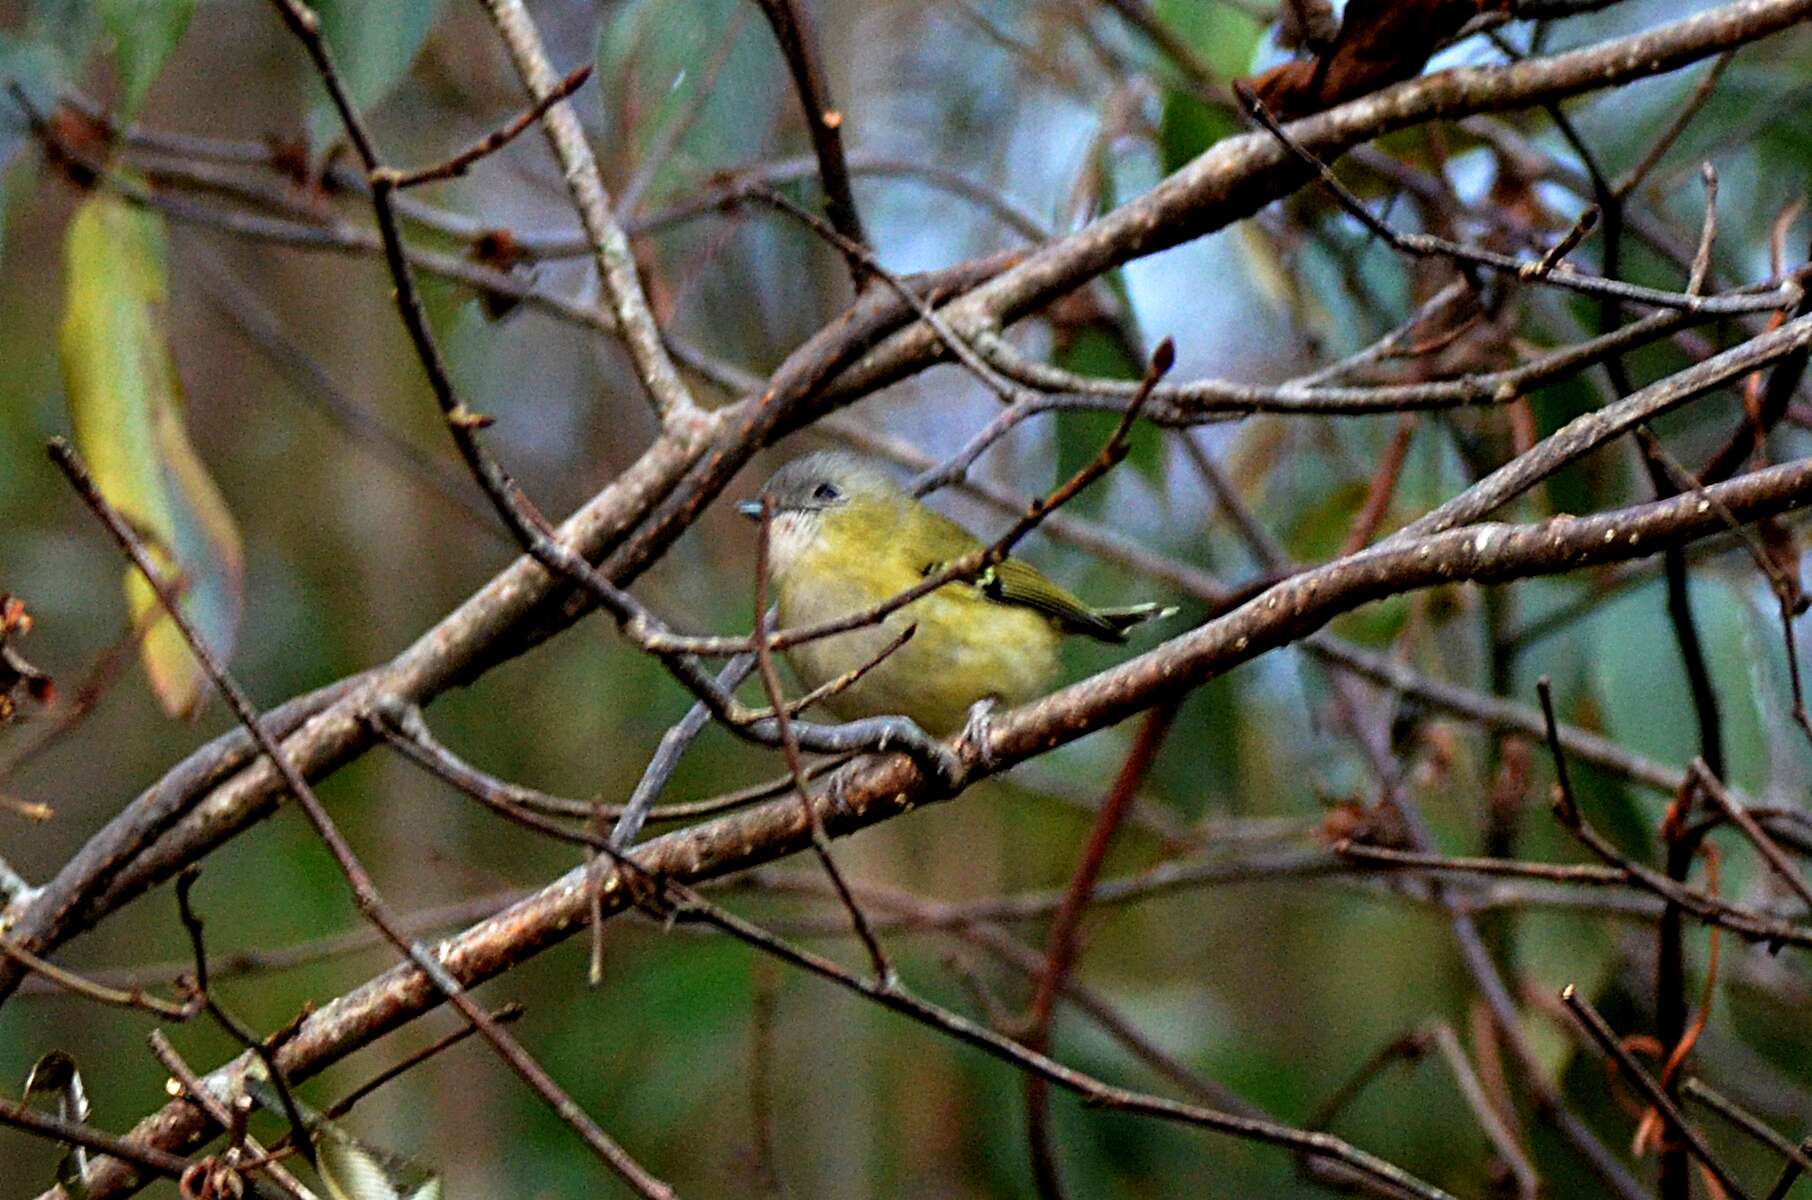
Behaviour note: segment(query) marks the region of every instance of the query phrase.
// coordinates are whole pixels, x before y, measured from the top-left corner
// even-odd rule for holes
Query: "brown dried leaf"
[[[1338,36],[1339,21],[1329,0],[1286,0],[1280,5],[1277,43],[1285,50],[1303,50],[1318,54],[1330,46]]]
[[[312,178],[309,150],[306,140],[298,136],[282,136],[271,134],[264,138],[271,168],[297,187],[306,188],[313,186],[315,182]]]
[[[1403,815],[1396,805],[1386,798],[1368,807],[1358,800],[1350,799],[1333,803],[1324,818],[1319,835],[1330,846],[1346,840],[1358,844],[1393,849],[1413,849],[1415,844]]]
[[[32,621],[22,601],[8,594],[0,593],[0,723],[9,720],[15,715],[17,701],[21,692],[39,705],[47,705],[53,702],[55,693],[53,680],[50,676],[36,669],[8,643],[11,638],[29,631]]]
[[[1500,820],[1513,821],[1527,805],[1530,795],[1533,773],[1533,757],[1531,743],[1525,738],[1513,735],[1504,738],[1500,744],[1500,765],[1489,794],[1489,805],[1493,814]]]
[[[1339,29],[1327,51],[1312,60],[1287,63],[1248,82],[1261,100],[1278,119],[1289,119],[1317,112],[1421,73],[1432,53],[1479,14],[1508,8],[1508,0],[1350,0]]]
[[[483,232],[471,243],[466,256],[479,264],[509,273],[528,258],[528,252],[509,230],[500,228]],[[520,297],[493,290],[483,290],[478,294],[482,309],[488,320],[497,321],[513,312],[521,303]]]

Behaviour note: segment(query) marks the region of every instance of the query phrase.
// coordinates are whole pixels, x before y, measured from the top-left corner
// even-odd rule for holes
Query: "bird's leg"
[[[826,782],[824,793],[829,808],[832,813],[845,818],[853,816],[855,812],[846,800],[847,778],[863,760],[863,756],[854,756],[848,763],[832,772]]]
[[[996,764],[991,748],[991,717],[999,702],[996,697],[988,696],[979,700],[970,707],[959,741],[975,749],[977,763],[986,771],[992,773]]]

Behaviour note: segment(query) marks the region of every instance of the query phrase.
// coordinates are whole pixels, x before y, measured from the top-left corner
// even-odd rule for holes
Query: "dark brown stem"
[[[544,95],[529,108],[464,150],[439,163],[398,174],[394,186],[400,191],[431,182],[441,181],[463,175],[478,161],[502,149],[541,118],[553,105],[573,94],[585,83],[592,73],[592,65],[585,64],[569,73],[558,86]]]
[[[81,1146],[130,1164],[146,1172],[172,1179],[179,1179],[193,1165],[190,1160],[135,1140],[117,1137],[83,1124],[38,1111],[22,1103],[0,1097],[0,1124],[19,1129],[49,1140]]]
[[[421,1064],[470,1038],[477,1031],[474,1026],[468,1025],[454,1030],[406,1056],[354,1087],[322,1111],[322,1115],[329,1120],[336,1120],[347,1114],[358,1103],[373,1093]],[[522,1005],[512,1002],[493,1010],[490,1015],[499,1024],[510,1024],[520,1019],[526,1011]]]
[[[1686,1119],[1669,1093],[1629,1053],[1603,1018],[1572,984],[1559,993],[1562,1003],[1605,1054],[1614,1060],[1622,1073],[1641,1090],[1667,1123],[1684,1141],[1690,1153],[1699,1160],[1734,1200],[1744,1200],[1746,1194],[1732,1174],[1712,1152],[1702,1133]]]
[[[867,242],[851,187],[850,174],[840,135],[845,116],[831,101],[816,43],[805,15],[794,0],[757,0],[774,34],[792,78],[816,158],[825,196],[825,212],[833,228],[850,242],[863,247]],[[851,277],[859,289],[869,280],[869,267],[857,257],[846,255]]]
[[[1146,716],[1097,817],[1047,935],[1044,968],[1039,976],[1022,1042],[1041,1053],[1048,1051],[1056,998],[1064,986],[1078,954],[1077,934],[1108,852],[1119,829],[1174,722],[1180,700],[1174,698],[1153,708]],[[1036,1074],[1025,1076],[1025,1096],[1028,1142],[1035,1185],[1045,1200],[1060,1200],[1063,1191],[1049,1127],[1048,1081]]]

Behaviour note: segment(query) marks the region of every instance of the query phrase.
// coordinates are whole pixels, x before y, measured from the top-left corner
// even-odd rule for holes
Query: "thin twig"
[[[868,953],[877,980],[885,982],[896,977],[885,952],[832,857],[829,840],[816,806],[811,803],[804,767],[774,661],[767,628],[771,530],[774,508],[774,496],[765,493],[761,500],[760,529],[755,568],[754,600],[755,622],[754,641],[758,670],[779,730],[783,753],[794,781],[795,795],[809,823],[814,851],[848,913],[852,925]]]
[[[1323,161],[1288,133],[1244,83],[1235,83],[1234,90],[1251,116],[1292,153],[1312,169],[1342,208],[1393,249],[1411,257],[1449,259],[1461,265],[1485,268],[1557,288],[1654,307],[1694,311],[1755,312],[1777,307],[1734,298],[1726,301],[1627,283],[1621,280],[1571,271],[1542,271],[1539,260],[1525,260],[1426,234],[1398,232],[1373,213],[1340,181]]]
[[[1049,1048],[1055,1001],[1078,958],[1077,932],[1094,892],[1105,859],[1119,829],[1174,722],[1181,700],[1173,699],[1153,708],[1147,715],[1096,818],[1047,935],[1044,967],[1039,975],[1022,1041],[1042,1053]],[[1027,1075],[1025,1085],[1028,1141],[1035,1185],[1046,1200],[1058,1200],[1063,1194],[1049,1126],[1048,1084],[1041,1076]]]
[[[1734,1200],[1744,1200],[1746,1194],[1734,1177],[1712,1152],[1702,1133],[1686,1119],[1668,1093],[1629,1053],[1603,1018],[1572,984],[1568,984],[1559,994],[1562,1003],[1605,1054],[1615,1061],[1622,1073],[1640,1089],[1664,1119],[1683,1139],[1687,1147]]]
[[[60,967],[34,954],[0,934],[0,957],[10,957],[63,991],[108,1005],[140,1010],[175,1021],[186,1021],[200,1011],[200,1005],[193,1000],[180,1004],[144,992],[139,987],[130,985],[122,989],[112,988]]]
[[[323,1110],[323,1117],[335,1121],[347,1114],[358,1103],[373,1093],[421,1064],[468,1039],[476,1032],[475,1026],[465,1025],[448,1033],[390,1065],[354,1087]],[[491,1011],[491,1018],[499,1024],[510,1024],[521,1018],[526,1010],[520,1003],[509,1002]]]
[[[816,43],[807,18],[795,0],[757,0],[788,66],[814,151],[825,196],[825,211],[833,229],[851,244],[865,247],[867,240],[853,194],[841,134],[845,114],[832,103]],[[845,254],[850,273],[858,289],[868,281],[869,269],[860,258]]]
[[[431,978],[450,1003],[491,1042],[505,1062],[613,1169],[648,1200],[672,1200],[672,1189],[648,1173],[575,1104],[532,1057],[476,1004],[445,969],[401,931],[376,889],[375,884],[288,755],[264,726],[247,698],[195,630],[136,533],[100,493],[84,465],[64,441],[51,442],[51,457],[156,593],[166,612],[234,713],[283,780],[340,867],[361,912],[405,956]],[[313,14],[296,0],[276,0],[286,13],[305,13],[320,54],[326,55]]]
[[[1688,766],[1688,774],[1702,790],[1741,830],[1754,846],[1774,874],[1812,911],[1812,888],[1779,846],[1741,802],[1725,788],[1703,759],[1696,759]]]
[[[278,1188],[296,1200],[316,1200],[315,1194],[247,1134],[246,1121],[249,1111],[249,1097],[241,1095],[230,1105],[216,1096],[185,1062],[161,1030],[153,1029],[148,1040],[153,1055],[167,1069],[180,1090],[178,1095],[198,1105],[228,1135],[234,1167],[244,1170],[257,1169],[264,1171]]]
[[[628,800],[617,815],[610,839],[613,847],[623,849],[634,843],[645,821],[652,817],[654,803],[677,768],[686,750],[708,725],[712,715],[710,707],[701,700],[692,705],[683,717],[663,735]],[[755,668],[755,656],[751,653],[732,658],[719,673],[715,682],[727,693],[733,692]]]
[[[1682,1094],[1704,1104],[1740,1130],[1777,1153],[1791,1165],[1795,1165],[1802,1169],[1812,1169],[1812,1158],[1802,1148],[1781,1135],[1759,1118],[1697,1077],[1687,1077],[1679,1086]]]
[[[1384,867],[1424,871],[1540,879],[1556,882],[1597,886],[1629,886],[1630,879],[1626,872],[1614,868],[1585,865],[1545,863],[1486,857],[1457,857],[1392,849],[1343,839],[1333,844],[1332,851],[1343,858]]]
[[[569,73],[558,85],[541,96],[529,108],[462,151],[439,163],[399,174],[394,185],[400,191],[431,182],[441,181],[463,175],[478,161],[500,150],[536,122],[554,105],[576,92],[589,78],[593,69],[590,64],[584,64]]]
[[[708,423],[667,348],[643,288],[628,239],[615,217],[588,139],[569,103],[559,100],[547,106],[540,120],[590,244],[610,312],[662,428],[688,434],[697,433]],[[560,86],[561,79],[549,60],[540,33],[522,0],[484,0],[484,5],[507,48],[524,87],[537,104]],[[368,174],[381,164],[367,139],[359,154]],[[357,115],[341,103],[342,119],[355,123]]]
[[[1451,1025],[1444,1021],[1436,1021],[1429,1027],[1435,1044],[1453,1075],[1459,1090],[1475,1120],[1514,1179],[1519,1200],[1533,1200],[1542,1193],[1541,1181],[1527,1152],[1492,1102]]]
[[[1718,56],[1676,113],[1667,130],[1651,144],[1641,160],[1616,182],[1611,191],[1620,199],[1634,192],[1666,155],[1709,100],[1735,54],[1734,49]]]
[[[212,992],[202,921],[193,907],[191,893],[199,874],[200,867],[191,863],[178,877],[175,889],[180,921],[190,941],[193,975],[189,982],[198,1001],[222,1030],[256,1057],[267,1073],[272,1087],[278,1094],[285,1119],[289,1122],[292,1138],[297,1139],[299,1151],[312,1167],[315,1162],[313,1144],[306,1138],[306,1124],[286,1079],[276,1061],[271,1045],[259,1037],[220,1003]],[[232,1130],[231,1120],[221,1123],[222,1130]]]
[[[194,1165],[190,1160],[138,1141],[109,1134],[87,1125],[38,1111],[21,1102],[0,1098],[0,1125],[10,1126],[49,1140],[81,1146],[166,1178],[179,1179]]]
[[[1767,1195],[1766,1200],[1784,1200],[1803,1172],[1809,1170],[1796,1159],[1786,1165]],[[1799,1147],[1800,1157],[1812,1157],[1812,1137],[1801,1141]]]

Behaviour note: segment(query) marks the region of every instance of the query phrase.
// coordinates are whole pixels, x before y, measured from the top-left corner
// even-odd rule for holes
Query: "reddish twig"
[[[1604,1019],[1573,985],[1569,985],[1560,992],[1561,1002],[1576,1019],[1581,1027],[1648,1098],[1669,1125],[1680,1135],[1689,1151],[1699,1160],[1734,1200],[1743,1200],[1746,1194],[1734,1177],[1712,1152],[1702,1133],[1686,1119],[1662,1085],[1645,1071],[1624,1047]]]
[[[1415,413],[1400,413],[1391,440],[1385,451],[1383,459],[1371,481],[1366,496],[1336,557],[1345,557],[1361,550],[1372,540],[1387,515],[1411,445],[1418,419]]]
[[[398,174],[393,187],[402,190],[463,175],[478,161],[502,149],[537,121],[555,104],[576,92],[590,78],[593,67],[586,63],[572,71],[553,89],[541,97],[529,108],[462,151],[439,163]]]
[[[1153,708],[1147,715],[1100,810],[1047,935],[1045,967],[1039,976],[1022,1042],[1041,1053],[1048,1048],[1056,997],[1062,989],[1078,955],[1077,933],[1114,838],[1173,723],[1181,700],[1173,698]],[[1034,1179],[1040,1193],[1049,1200],[1063,1195],[1048,1125],[1048,1082],[1038,1075],[1027,1075],[1025,1082],[1028,1136]]]

